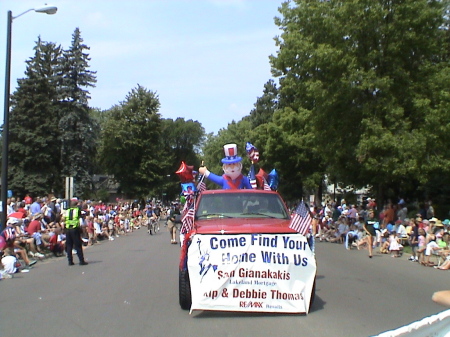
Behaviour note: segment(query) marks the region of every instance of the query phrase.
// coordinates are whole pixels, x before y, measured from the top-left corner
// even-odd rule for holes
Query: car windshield
[[[225,217],[241,218],[250,217],[288,219],[289,217],[282,200],[277,194],[273,194],[263,193],[259,194],[255,193],[218,193],[216,194],[206,194],[202,196],[198,205],[196,215],[198,219]]]

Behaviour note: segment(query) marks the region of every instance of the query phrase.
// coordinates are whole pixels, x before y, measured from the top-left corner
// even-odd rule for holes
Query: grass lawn
[[[403,251],[404,254],[411,254],[412,252],[412,250],[410,246],[409,245],[405,245],[407,246],[404,246]]]

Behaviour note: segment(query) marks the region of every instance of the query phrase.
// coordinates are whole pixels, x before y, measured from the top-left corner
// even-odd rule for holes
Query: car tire
[[[180,307],[184,310],[190,310],[192,302],[191,293],[190,282],[188,270],[180,270],[179,273],[179,301]]]

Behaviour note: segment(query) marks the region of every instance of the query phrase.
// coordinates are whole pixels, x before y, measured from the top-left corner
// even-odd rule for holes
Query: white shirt
[[[14,212],[14,208],[10,205],[7,205],[7,213],[8,215]]]
[[[404,225],[403,224],[399,224],[396,229],[396,232],[399,238],[402,238],[407,237],[406,229]]]
[[[4,269],[7,273],[12,274],[16,273],[17,269],[15,265],[17,260],[16,257],[8,255],[8,256],[3,257],[1,261],[4,267]]]
[[[94,221],[94,225],[95,233],[97,234],[101,234],[102,232],[100,224],[98,222]]]
[[[425,255],[428,256],[432,254],[433,253],[437,253],[437,250],[432,248],[439,248],[438,244],[434,241],[430,241],[427,245],[426,248]]]

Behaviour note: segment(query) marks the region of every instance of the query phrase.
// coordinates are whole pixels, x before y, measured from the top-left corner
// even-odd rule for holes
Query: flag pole
[[[199,188],[202,184],[204,180],[205,176],[206,175],[201,175],[198,180],[197,189],[197,191],[196,196],[197,196],[199,192]],[[202,159],[200,166],[200,167],[204,167],[204,162]],[[200,192],[202,192],[201,190]]]

